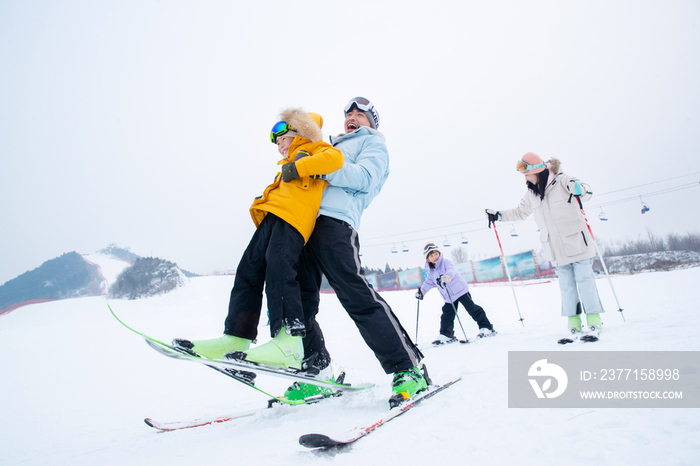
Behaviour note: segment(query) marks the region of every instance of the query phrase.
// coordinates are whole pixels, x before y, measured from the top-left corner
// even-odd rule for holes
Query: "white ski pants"
[[[599,296],[592,267],[593,258],[583,260],[562,266],[555,267],[555,271],[559,279],[562,301],[562,315],[567,317],[576,315],[578,302],[581,302],[583,310],[587,315],[600,313],[604,312]]]

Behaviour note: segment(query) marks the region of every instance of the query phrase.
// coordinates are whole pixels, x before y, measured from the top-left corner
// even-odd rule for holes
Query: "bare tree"
[[[452,251],[451,255],[453,263],[463,263],[469,261],[469,256],[467,248],[462,246],[456,246]]]
[[[668,250],[679,250],[700,251],[700,233],[696,232],[690,232],[685,235],[675,233],[670,233],[667,237]]]
[[[675,233],[669,234],[665,240],[648,231],[646,240],[640,237],[636,240],[627,239],[621,242],[617,242],[612,245],[604,244],[602,247],[604,252],[603,256],[619,256],[639,254],[668,251],[679,251],[683,250],[700,251],[700,235],[696,232],[690,232],[685,234]]]
[[[647,233],[649,242],[649,247],[651,252],[658,251],[662,251],[666,250],[664,243],[664,239],[655,235],[650,229],[647,229]]]

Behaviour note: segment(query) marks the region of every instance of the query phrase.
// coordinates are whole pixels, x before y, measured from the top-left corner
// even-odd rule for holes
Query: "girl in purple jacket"
[[[416,298],[422,300],[425,294],[437,285],[439,291],[445,302],[442,311],[440,327],[440,337],[432,344],[437,345],[453,342],[457,340],[454,333],[455,312],[460,302],[478,325],[479,331],[477,338],[487,337],[497,335],[483,308],[473,302],[467,282],[456,269],[451,261],[443,257],[435,243],[427,242],[423,251],[426,261],[425,268],[427,276],[423,284],[416,293]]]

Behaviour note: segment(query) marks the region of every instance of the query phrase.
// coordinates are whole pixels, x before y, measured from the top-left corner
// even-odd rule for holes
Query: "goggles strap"
[[[544,161],[539,164],[533,165],[531,165],[521,160],[519,160],[516,165],[516,170],[522,173],[526,173],[532,170],[543,168],[546,166]]]

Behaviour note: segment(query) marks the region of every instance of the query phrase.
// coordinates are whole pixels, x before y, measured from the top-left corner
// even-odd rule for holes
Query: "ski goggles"
[[[363,112],[368,112],[373,116],[374,122],[373,128],[377,129],[379,122],[379,116],[374,106],[368,99],[361,97],[357,97],[353,99],[345,106],[344,111],[345,116],[355,107],[359,110]]]
[[[373,105],[369,100],[362,97],[357,97],[353,99],[345,106],[344,111],[346,114],[350,111],[353,106],[357,106],[358,109],[364,112],[368,111],[372,111]]]
[[[517,172],[518,171],[522,173],[526,173],[532,170],[543,168],[545,167],[545,162],[539,163],[541,164],[531,165],[526,163],[521,160],[519,160],[516,165]]]
[[[427,260],[427,258],[430,252],[435,251],[439,252],[439,250],[438,246],[434,243],[428,243],[424,246],[423,253]]]
[[[276,143],[278,137],[282,136],[290,131],[296,131],[289,126],[287,122],[283,121],[279,121],[272,127],[271,134],[271,142]]]

